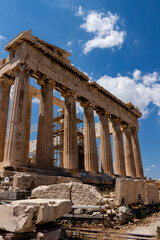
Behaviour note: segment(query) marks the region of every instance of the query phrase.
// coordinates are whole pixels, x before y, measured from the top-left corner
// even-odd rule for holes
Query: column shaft
[[[64,138],[63,157],[63,167],[65,168],[74,169],[78,169],[78,154],[77,135],[77,126],[76,107],[75,100],[72,94],[66,94],[65,97],[64,119]]]
[[[10,114],[8,128],[5,147],[4,157],[4,161],[13,162],[13,164],[19,165],[20,163],[24,163],[25,161],[25,157],[26,135],[26,130],[27,108],[28,104],[29,82],[29,71],[26,70],[26,66],[24,65],[20,65],[18,69],[16,71],[16,75],[14,87],[12,100]]]
[[[100,123],[100,152],[101,164],[102,170],[104,173],[108,173],[112,174],[113,173],[113,169],[112,154],[111,145],[109,129],[109,125],[108,118],[106,114],[101,114],[99,115]]]
[[[52,166],[53,166],[53,85],[48,82],[43,82],[41,86],[41,94],[39,110],[38,132],[37,139],[36,161],[36,164],[43,166],[43,165],[47,167]]]
[[[143,169],[143,167],[141,157],[140,147],[139,142],[138,135],[136,130],[133,130],[131,133],[132,144],[134,157],[135,163],[136,173],[136,177],[140,178],[144,178]]]
[[[118,121],[114,121],[112,122],[113,136],[113,146],[114,156],[114,160],[115,174],[122,176],[124,176],[126,175],[125,168],[124,151],[123,147],[123,143],[121,131],[120,124]]]
[[[132,146],[131,133],[129,128],[127,127],[123,129],[123,134],[124,144],[125,160],[126,171],[126,175],[132,177],[136,177],[136,174],[135,165],[133,151]]]
[[[27,126],[26,128],[27,128],[26,138],[26,142],[25,157],[25,162],[28,162],[29,155],[29,151],[30,137],[30,133],[31,121],[31,117],[32,101],[32,96],[33,95],[29,94],[28,104],[27,115],[27,123],[26,121]]]
[[[59,159],[60,163],[59,161],[59,166],[62,167],[63,167],[63,149],[64,135],[64,131],[61,131],[60,134],[60,146]],[[64,130],[64,120],[61,120],[60,126],[61,127],[59,128]]]
[[[0,84],[0,162],[4,161],[3,160],[4,152],[5,141],[6,133],[7,122],[8,112],[9,102],[10,94],[10,90],[11,84],[10,84],[6,81],[1,81]]]
[[[84,160],[85,170],[88,171],[98,171],[98,156],[96,140],[95,128],[94,113],[93,108],[91,105],[87,105],[89,106],[84,107]]]

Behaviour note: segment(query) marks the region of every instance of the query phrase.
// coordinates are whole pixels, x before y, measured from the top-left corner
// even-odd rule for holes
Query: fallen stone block
[[[0,205],[0,212],[2,217],[0,219],[0,229],[7,231],[16,233],[29,232],[35,231],[36,224],[42,224],[54,221],[64,215],[70,212],[72,207],[71,204],[70,200],[61,200],[41,199],[33,199],[29,200],[21,200],[13,202],[10,204],[4,205]]]
[[[101,195],[97,190],[96,187],[91,186],[87,184],[83,184],[78,182],[71,182],[69,183],[64,183],[47,186],[41,186],[37,188],[33,189],[32,194],[32,198],[44,198],[53,199],[51,198],[58,199],[58,198],[65,199],[71,199],[73,205],[100,205],[103,201],[103,199]]]
[[[32,190],[32,198],[38,198],[55,199],[71,199],[71,184],[69,183],[59,183],[61,184],[56,184],[48,186],[40,186]]]
[[[9,204],[5,205],[0,205],[0,211],[1,215],[0,222],[0,229],[11,232],[17,232],[15,233],[24,232],[30,232],[35,230],[36,216],[37,216],[38,208],[37,206],[22,206],[14,204]]]
[[[71,195],[72,203],[75,205],[101,205],[103,201],[103,199],[101,195],[97,190],[96,187],[91,186],[87,184],[83,184],[74,182],[73,181],[71,191]]]
[[[13,202],[12,205],[29,206],[36,206],[38,209],[36,217],[36,224],[43,224],[54,221],[64,215],[71,211],[72,208],[70,200],[60,199],[55,200],[49,199],[31,199],[27,200],[22,200]]]

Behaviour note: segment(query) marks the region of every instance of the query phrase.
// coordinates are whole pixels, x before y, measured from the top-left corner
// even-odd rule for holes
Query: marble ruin
[[[1,170],[5,167],[26,167],[42,169],[50,169],[55,168],[54,164],[53,137],[53,104],[60,106],[64,113],[63,154],[60,166],[71,171],[79,171],[77,139],[77,130],[76,101],[79,102],[84,109],[84,170],[98,172],[99,170],[99,161],[96,140],[96,136],[94,116],[94,110],[99,115],[100,139],[100,159],[103,173],[138,178],[143,178],[143,170],[138,135],[138,120],[141,116],[140,111],[130,103],[124,103],[94,81],[90,82],[88,77],[73,66],[68,58],[71,54],[32,35],[30,31],[23,31],[8,43],[5,48],[9,53],[9,57],[0,60],[0,128],[1,132],[0,137],[0,166]],[[32,101],[33,97],[40,99],[37,141],[36,156],[35,161],[29,163],[29,149]],[[9,103],[10,93],[10,89],[14,83],[14,87],[9,117],[8,128],[6,133]],[[58,90],[65,99],[65,103],[53,96],[53,89]],[[41,87],[40,91],[29,84],[30,77],[34,78]],[[110,136],[112,134],[113,138],[114,168],[113,161]]]

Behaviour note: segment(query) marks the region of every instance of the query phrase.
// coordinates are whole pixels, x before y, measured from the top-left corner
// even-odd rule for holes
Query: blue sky
[[[18,0],[0,0],[0,53],[1,57],[7,57],[4,47],[6,43],[23,30],[31,29],[33,34],[46,41],[72,53],[70,59],[73,65],[89,75],[91,81],[96,81],[108,90],[125,102],[130,101],[140,109],[143,114],[143,118],[139,122],[140,127],[139,136],[145,176],[160,179],[160,67],[159,62],[160,44],[160,0],[153,0],[84,0],[30,0],[26,1]],[[38,104],[33,102],[32,124],[36,123],[38,119]]]

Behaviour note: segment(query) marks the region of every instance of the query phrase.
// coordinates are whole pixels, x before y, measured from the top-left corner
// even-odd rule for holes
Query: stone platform
[[[26,184],[23,184],[28,186],[25,189],[29,189],[32,187],[30,186],[36,187],[42,185],[47,185],[61,183],[65,183],[73,181],[76,181],[89,184],[102,185],[114,185],[116,177],[116,175],[112,175],[101,173],[93,172],[81,171],[77,171],[68,169],[60,168],[45,169],[30,167],[14,167],[6,166],[8,167],[3,167],[0,172],[0,176],[1,178],[8,177],[12,179],[14,178],[14,182],[20,182],[15,184],[21,185],[22,181]],[[24,188],[19,187],[22,191]]]

